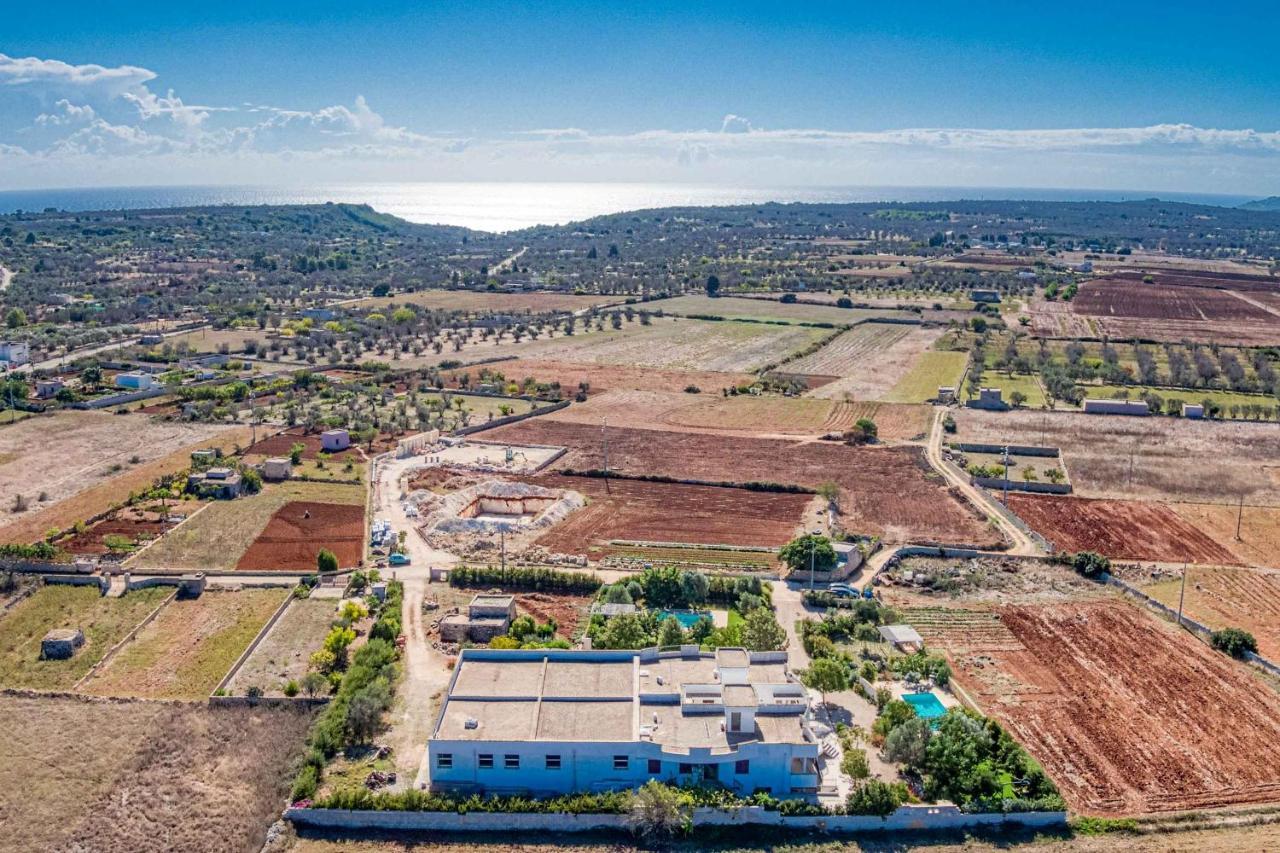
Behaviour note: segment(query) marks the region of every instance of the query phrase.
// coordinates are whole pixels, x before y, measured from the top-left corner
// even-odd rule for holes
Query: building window
[[[436,767],[439,769],[451,769],[453,766],[453,758],[452,754],[441,753],[437,755],[436,762]]]
[[[624,770],[628,769],[629,763],[628,756],[624,755],[615,755],[613,758],[613,769],[618,770]]]
[[[557,770],[561,769],[561,755],[546,755],[545,768],[548,770]]]
[[[746,775],[750,773],[749,760],[739,760],[735,762],[735,775]]]
[[[690,763],[679,763],[679,773],[683,775],[690,774],[693,772],[693,765]]]
[[[494,767],[494,756],[491,754],[480,754],[478,757],[478,767],[481,769],[490,769]]]
[[[657,759],[648,759],[648,773],[651,774],[656,775],[661,773],[661,761]]]
[[[519,769],[520,765],[520,758],[518,754],[504,754],[504,769]]]

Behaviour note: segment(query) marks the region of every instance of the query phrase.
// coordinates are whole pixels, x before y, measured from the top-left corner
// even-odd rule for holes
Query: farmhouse
[[[156,382],[154,377],[148,373],[138,371],[117,374],[114,381],[117,387],[141,391],[150,390],[155,386]]]
[[[325,431],[321,435],[321,441],[322,449],[327,452],[333,452],[345,449],[350,446],[350,439],[348,431],[344,429],[334,429]]]
[[[12,365],[19,365],[27,363],[30,359],[29,352],[29,346],[26,342],[12,341],[0,341],[0,362],[6,362]]]
[[[1181,412],[1182,417],[1190,419],[1202,419],[1204,416],[1204,406],[1201,404],[1195,404],[1183,403]]]
[[[445,702],[427,746],[432,790],[551,794],[633,788],[651,779],[692,783],[708,781],[745,795],[762,789],[781,797],[814,795],[819,785],[818,742],[806,719],[807,692],[786,669],[786,652],[752,652],[727,647],[708,653],[693,645],[673,650],[609,651],[464,649],[460,655]]]
[[[478,594],[471,601],[466,614],[450,614],[441,619],[439,627],[442,639],[449,642],[487,642],[495,637],[506,633],[515,617],[515,598],[510,595]]]
[[[1135,416],[1145,416],[1149,414],[1149,408],[1146,402],[1141,400],[1119,400],[1097,399],[1085,399],[1083,405],[1085,413],[1098,414],[1111,414]]]
[[[233,499],[239,496],[242,478],[240,474],[228,468],[209,468],[206,472],[191,473],[188,477],[187,490],[203,498]]]
[[[998,388],[981,388],[978,397],[967,402],[968,407],[973,408],[997,411],[1005,411],[1010,407],[1002,398],[1002,391]]]
[[[1001,295],[999,291],[987,289],[974,289],[969,292],[969,297],[972,301],[980,303],[1001,303]]]
[[[40,399],[49,399],[57,395],[57,393],[63,389],[64,384],[61,380],[55,379],[42,379],[36,381],[36,396]]]

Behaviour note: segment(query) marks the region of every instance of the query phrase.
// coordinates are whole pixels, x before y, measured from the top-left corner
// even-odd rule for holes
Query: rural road
[[[945,409],[934,411],[932,426],[926,450],[926,456],[931,466],[978,508],[995,520],[997,525],[1013,546],[1003,553],[1012,555],[1029,556],[1041,553],[1031,538],[1015,525],[1006,519],[1002,510],[985,491],[971,484],[944,463],[941,450],[942,438],[942,420]]]
[[[431,548],[420,536],[414,523],[403,511],[404,477],[410,469],[422,465],[421,457],[395,459],[388,453],[377,460],[378,475],[373,485],[373,516],[390,522],[394,531],[406,530],[405,549],[411,561],[410,565],[387,570],[404,583],[403,630],[406,640],[403,662],[404,678],[392,711],[393,727],[386,737],[395,758],[397,777],[396,790],[407,789],[426,781],[428,769],[424,761],[427,740],[435,720],[433,697],[447,688],[451,673],[446,664],[447,656],[430,646],[422,604],[428,591],[431,566],[451,566],[458,562],[457,555]]]
[[[6,290],[9,286],[14,276],[13,272],[2,266],[0,266],[0,291]]]

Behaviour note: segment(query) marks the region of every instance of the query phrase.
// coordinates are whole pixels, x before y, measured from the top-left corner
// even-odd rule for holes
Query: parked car
[[[388,561],[391,566],[405,566],[410,564],[410,558],[405,554],[397,552],[390,555]]]
[[[829,586],[827,590],[834,594],[845,596],[852,596],[856,597],[860,594],[858,590],[847,584],[841,583],[834,583]]]

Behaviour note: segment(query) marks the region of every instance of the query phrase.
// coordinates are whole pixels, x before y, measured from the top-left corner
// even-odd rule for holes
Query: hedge
[[[499,587],[522,590],[543,591],[583,594],[592,594],[599,590],[602,583],[597,575],[577,572],[568,572],[544,568],[477,566],[460,566],[451,570],[449,577],[450,586],[462,588],[475,587]]]
[[[628,480],[634,481],[741,489],[749,491],[789,493],[794,494],[817,494],[816,489],[804,486],[764,481],[737,482],[733,481],[713,481],[685,478],[680,478],[664,475],[646,475],[622,473],[600,469],[587,469],[579,470],[568,468],[557,471],[559,475],[603,479]]]

